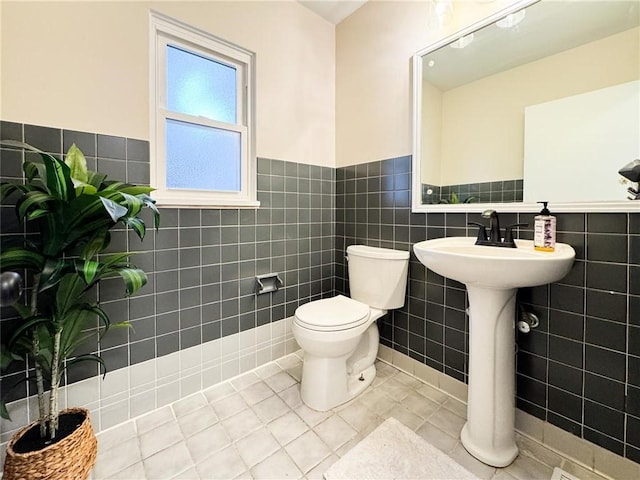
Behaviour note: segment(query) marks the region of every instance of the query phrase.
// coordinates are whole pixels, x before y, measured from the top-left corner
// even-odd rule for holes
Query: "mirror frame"
[[[422,204],[421,164],[420,159],[421,146],[422,108],[422,85],[423,57],[428,54],[464,36],[481,29],[514,12],[530,6],[544,0],[520,0],[509,6],[442,39],[430,44],[416,52],[412,57],[413,103],[413,138],[412,161],[412,212],[417,213],[442,212],[455,213],[477,212],[490,208],[502,212],[540,212],[540,204],[527,202],[512,202],[445,204]],[[563,202],[551,203],[550,207],[553,212],[640,212],[640,200],[634,201],[626,201],[596,202]]]

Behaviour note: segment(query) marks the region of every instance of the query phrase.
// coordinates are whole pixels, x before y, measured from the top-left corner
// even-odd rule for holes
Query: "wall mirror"
[[[633,162],[640,162],[640,3],[633,1],[528,0],[516,3],[488,18],[417,52],[413,58],[414,106],[413,211],[478,211],[489,206],[504,211],[539,211],[538,201],[549,201],[554,211],[640,211],[640,200],[630,200],[638,186],[638,178],[625,178],[618,172]],[[626,170],[640,172],[640,166]]]

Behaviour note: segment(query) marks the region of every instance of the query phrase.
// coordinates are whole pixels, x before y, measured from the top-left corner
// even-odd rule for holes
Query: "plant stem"
[[[38,362],[35,360],[39,354],[40,349],[39,344],[39,338],[37,328],[34,328],[32,332],[32,347],[35,367],[37,394],[39,415],[40,437],[43,438],[46,436],[46,431],[47,419],[45,409],[44,386],[44,382],[42,369]],[[30,308],[32,316],[37,314],[37,306],[38,292],[40,280],[40,273],[34,274],[34,283],[31,297]]]
[[[59,366],[61,329],[57,328],[54,336],[53,355],[51,369],[51,383],[49,411],[49,428],[50,438],[54,440],[58,427],[58,419],[59,419],[57,402],[58,398],[58,390],[60,381],[59,376]]]

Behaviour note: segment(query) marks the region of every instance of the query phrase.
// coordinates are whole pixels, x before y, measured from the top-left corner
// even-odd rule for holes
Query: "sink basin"
[[[548,284],[560,280],[569,272],[575,257],[575,250],[567,244],[557,243],[554,253],[534,251],[532,240],[516,240],[517,248],[482,246],[473,245],[477,239],[470,237],[446,237],[420,242],[414,245],[416,256],[425,266],[441,275],[466,284],[469,303],[469,348],[467,421],[460,434],[461,442],[467,451],[486,464],[497,467],[506,467],[518,456],[518,448],[515,441],[515,314],[517,288]]]
[[[420,262],[438,274],[458,281],[467,285],[476,285],[491,288],[505,289],[538,286],[558,281],[569,272],[575,257],[575,250],[569,245],[557,242],[555,252],[543,252],[534,250],[532,240],[515,240],[517,248],[482,246],[474,245],[476,239],[472,237],[447,237],[424,241],[414,244],[414,251]]]

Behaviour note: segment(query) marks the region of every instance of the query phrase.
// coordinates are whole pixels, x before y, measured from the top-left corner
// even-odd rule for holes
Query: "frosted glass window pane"
[[[168,119],[166,125],[166,186],[170,189],[190,189],[216,191],[240,191],[241,149],[241,140],[240,133]]]
[[[236,123],[237,119],[236,104],[237,106],[236,69],[201,56],[172,46],[167,46],[167,108],[172,111],[195,116],[202,116],[215,120],[228,123]]]

